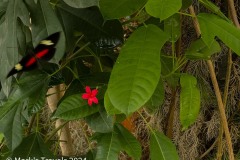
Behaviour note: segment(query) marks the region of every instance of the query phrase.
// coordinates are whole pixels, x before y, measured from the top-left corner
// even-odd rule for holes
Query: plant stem
[[[228,4],[229,10],[232,20],[234,24],[237,28],[240,28],[239,21],[238,23],[238,18],[235,7],[234,2],[233,0],[228,0]]]
[[[229,90],[229,85],[231,76],[232,62],[232,56],[231,49],[229,49],[228,56],[228,61],[227,70],[225,84],[224,90],[223,101],[224,108],[226,108],[227,101]],[[222,153],[223,149],[222,151],[222,146],[223,130],[223,126],[221,125],[220,127],[218,139],[218,144],[217,159],[221,160],[222,158]]]
[[[231,138],[229,130],[226,116],[224,106],[221,95],[217,80],[212,61],[211,60],[207,60],[208,67],[209,69],[210,75],[213,85],[217,101],[219,109],[220,117],[224,131],[227,143],[229,156],[229,160],[234,160],[234,155],[232,145]],[[198,36],[198,38],[201,34],[200,28],[199,25],[197,18],[193,18],[193,21],[196,32]],[[195,15],[194,9],[192,5],[189,8],[190,13],[194,15]]]
[[[224,106],[220,92],[216,77],[213,65],[211,60],[207,60],[207,63],[209,68],[210,74],[212,81],[216,96],[219,109],[220,116],[222,125],[224,130],[227,143],[228,146],[229,160],[234,160],[234,157],[232,145],[231,138],[229,130],[226,116]]]

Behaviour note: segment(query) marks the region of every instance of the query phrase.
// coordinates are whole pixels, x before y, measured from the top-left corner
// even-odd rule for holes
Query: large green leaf
[[[37,134],[33,134],[23,139],[22,143],[14,150],[12,156],[10,156],[14,159],[27,159],[30,157],[36,159],[42,159],[43,157],[48,158],[52,158],[54,157],[50,151],[44,143],[44,142],[40,135],[36,133]]]
[[[101,27],[104,21],[102,16],[98,8],[94,7],[95,8],[73,8],[69,6],[62,1],[60,1],[56,6],[56,10],[58,14],[59,19],[60,19],[63,26],[67,41],[67,49],[71,48],[74,44],[74,36],[73,32],[76,31],[82,32],[88,39],[93,40],[94,38],[94,40],[98,38],[97,35],[98,31],[101,31]]]
[[[180,77],[181,90],[180,97],[180,120],[183,127],[183,129],[185,129],[190,125],[194,123],[198,116],[200,108],[200,92],[196,85],[197,85],[197,81],[195,77],[190,75],[184,74]]]
[[[99,0],[64,0],[65,3],[72,7],[77,8],[85,8],[93,6],[98,6]]]
[[[57,5],[56,7],[59,18],[61,20],[63,27],[64,28],[67,40],[67,50],[71,49],[74,45],[76,40],[76,37],[74,37],[74,30],[76,33],[76,31],[80,32],[84,34],[87,40],[93,42],[92,45],[95,45],[102,48],[105,46],[109,46],[109,42],[112,45],[118,43],[122,43],[123,35],[122,27],[120,22],[117,20],[108,21],[104,21],[104,20],[99,10],[100,9],[96,7],[86,8],[74,8],[70,7],[63,2],[61,1]]]
[[[214,40],[211,46],[209,47],[201,40],[203,39],[199,39],[195,41],[194,41],[185,53],[185,56],[189,59],[194,59],[192,60],[199,59],[210,59],[211,55],[213,55],[213,54],[221,51],[221,48],[217,41]]]
[[[6,80],[6,76],[10,69],[16,64],[19,59],[19,51],[18,47],[23,45],[23,42],[19,41],[17,35],[19,34],[23,34],[18,32],[18,25],[25,25],[29,26],[30,25],[30,21],[29,14],[25,5],[22,0],[9,0],[4,17],[4,19],[3,23],[1,23],[0,27],[0,31],[1,35],[0,38],[0,51],[1,49],[0,58],[0,78],[2,86],[3,89],[6,95],[8,96],[10,90],[11,78],[10,78]],[[18,43],[20,42],[21,44]]]
[[[99,108],[99,105],[88,106],[87,101],[83,99],[82,98],[82,94],[74,94],[64,99],[59,105],[53,117],[54,118],[58,118],[66,120],[74,120],[78,119],[83,118],[90,115],[95,113],[98,112]]]
[[[214,40],[215,35],[216,36],[220,39],[230,48],[239,55],[240,55],[240,33],[239,29],[234,26],[234,25],[223,19],[213,14],[201,13],[197,16],[197,17],[199,21],[202,37],[203,40],[208,47],[210,47],[212,44]]]
[[[182,1],[180,0],[148,0],[147,4],[145,6],[147,12],[152,16],[157,18],[161,18],[159,19],[162,20],[166,19],[172,15],[178,12],[182,5]]]
[[[23,132],[21,118],[22,118],[21,113],[24,105],[20,104],[15,106],[6,114],[6,116],[1,119],[0,122],[0,130],[3,134],[4,133],[6,139],[6,143],[9,149],[12,151],[21,143],[23,137],[22,132]]]
[[[141,146],[140,144],[134,136],[125,128],[121,125],[120,124],[116,124],[114,130],[116,132],[121,143],[122,148],[128,155],[136,160],[140,159],[141,157],[142,149],[141,151]]]
[[[41,90],[44,85],[48,84],[48,81],[47,74],[40,72],[36,72],[38,71],[34,72],[25,73],[18,82],[18,84],[15,89],[11,96],[8,99],[1,107],[0,114],[0,120],[2,120],[11,109],[20,103],[22,103],[27,98],[36,94],[38,94],[38,91]]]
[[[110,100],[108,95],[108,91],[105,92],[104,101],[104,105],[106,110],[109,115],[119,114],[122,112],[120,111],[113,106]]]
[[[109,133],[107,133],[102,136],[101,137],[101,138],[96,141],[98,141],[97,148],[97,152],[95,160],[116,160],[118,159],[118,155],[121,149],[122,149],[119,140],[117,133],[113,132]]]
[[[26,3],[30,12],[32,27],[31,25],[33,44],[35,47],[41,40],[45,38],[49,35],[56,32],[63,31],[63,30],[59,21],[53,10],[52,6],[50,5],[49,1],[39,1],[35,3],[31,0],[26,0]],[[63,33],[62,33],[60,37],[59,41],[56,47],[57,48],[56,52],[54,56],[57,61],[58,62],[62,57],[65,51],[65,37]]]
[[[100,0],[99,6],[100,4],[100,9],[105,19],[118,19],[126,16],[130,16],[132,14],[136,12],[143,7],[147,0],[131,0],[131,2],[130,2],[127,0]]]
[[[126,114],[132,113],[138,109],[147,102],[152,95],[156,87],[159,80],[161,71],[160,58],[160,51],[162,47],[169,37],[160,29],[154,25],[150,25],[146,26],[143,26],[137,29],[131,36],[122,48],[119,56],[115,64],[109,81],[108,94],[110,101],[113,105],[117,109]]]
[[[111,132],[113,129],[113,116],[111,116],[107,115],[107,114],[103,107],[101,108],[100,108],[98,113],[93,114],[85,118],[86,121],[91,128],[92,129],[96,132],[104,133]]]
[[[175,147],[169,138],[167,137],[162,133],[157,132],[153,132],[151,133],[150,142],[150,156],[151,160],[178,160],[179,158]]]

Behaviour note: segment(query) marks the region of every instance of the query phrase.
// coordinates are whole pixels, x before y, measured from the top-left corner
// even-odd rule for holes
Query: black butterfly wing
[[[23,57],[20,61],[20,62],[15,65],[9,73],[8,72],[7,78],[12,75],[22,71],[26,71],[31,70],[37,68],[38,64],[38,59],[42,59],[47,61],[51,59],[54,55],[56,50],[55,47],[58,41],[60,36],[60,32],[56,32],[45,39],[40,41],[36,48],[34,49],[34,53],[33,55],[29,54]]]
[[[20,62],[15,65],[9,73],[8,72],[7,78],[10,77],[10,76],[22,71],[32,70],[33,69],[37,68],[38,64],[37,66],[36,58],[34,56],[30,55],[27,55],[23,57]]]
[[[54,46],[55,47],[60,37],[60,32],[57,32],[51,35],[47,38],[39,42],[38,46],[34,49],[35,56],[39,59],[48,61],[53,58],[54,55],[56,50],[55,50]],[[45,50],[48,49],[48,52],[44,54],[41,53]]]

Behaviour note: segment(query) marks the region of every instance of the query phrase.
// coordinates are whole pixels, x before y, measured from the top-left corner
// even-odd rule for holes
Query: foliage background
[[[126,1],[100,0],[82,1],[66,0],[62,1],[24,0],[3,0],[0,4],[0,31],[1,65],[0,69],[1,89],[0,130],[3,134],[2,138],[1,153],[2,158],[10,156],[14,157],[43,156],[64,155],[56,133],[59,128],[54,128],[54,123],[59,119],[70,121],[69,125],[74,151],[71,155],[86,156],[90,159],[146,159],[233,159],[233,154],[237,160],[239,156],[239,74],[240,34],[236,20],[239,15],[233,15],[230,1],[213,1],[201,0],[197,2],[189,0],[175,1],[134,0],[130,3]],[[41,62],[38,70],[16,75],[6,80],[5,76],[11,68],[41,40],[58,30],[62,32],[54,58],[49,62]],[[49,88],[63,83],[67,84],[65,88],[54,93],[65,92],[64,96],[58,99],[56,112],[52,113],[48,110],[49,104],[45,106],[46,99],[52,96],[46,93]],[[99,104],[91,107],[81,97],[86,85],[99,89]],[[216,89],[216,83],[213,79],[214,73],[210,70],[213,63],[220,91]],[[226,116],[221,111],[225,107]],[[237,1],[235,7],[239,11]],[[221,93],[222,99],[216,95]],[[68,127],[65,122],[61,125]],[[126,125],[124,119],[129,120]],[[234,27],[230,19],[233,19]]]

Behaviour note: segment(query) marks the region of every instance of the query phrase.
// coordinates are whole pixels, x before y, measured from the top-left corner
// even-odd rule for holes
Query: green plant
[[[84,119],[95,133],[90,141],[97,141],[97,147],[89,147],[89,153],[83,156],[99,160],[113,160],[118,158],[120,152],[124,152],[134,159],[141,159],[142,150],[140,142],[120,123],[128,116],[134,115],[143,120],[150,135],[149,146],[150,152],[149,156],[152,160],[167,159],[171,160],[179,158],[177,150],[171,139],[173,135],[173,122],[178,96],[180,105],[179,119],[183,132],[193,125],[199,115],[203,94],[198,84],[198,77],[187,72],[189,65],[192,61],[206,60],[210,74],[220,112],[221,126],[226,138],[228,148],[229,160],[234,158],[233,146],[231,141],[227,119],[224,109],[227,103],[228,89],[232,62],[230,53],[223,99],[221,95],[211,59],[212,54],[221,52],[222,46],[226,46],[239,56],[240,52],[240,32],[217,6],[208,0],[202,0],[198,2],[212,13],[203,12],[196,15],[191,5],[193,1],[167,0],[156,1],[152,0],[136,0],[130,1],[98,0],[80,1],[68,0],[60,1],[52,0],[48,1],[38,0],[7,0],[0,3],[0,29],[1,35],[0,39],[1,57],[0,78],[1,82],[0,107],[0,130],[3,134],[1,156],[5,157],[9,156],[25,158],[32,157],[51,157],[58,156],[56,152],[51,152],[47,146],[56,143],[63,143],[51,141],[54,135],[70,121]],[[51,62],[40,62],[39,69],[28,72],[20,73],[6,80],[6,76],[10,69],[19,61],[18,57],[30,53],[30,48],[34,47],[43,39],[54,32],[61,32],[55,55]],[[166,86],[172,91],[171,99],[173,103],[169,109],[168,123],[164,134],[152,125],[142,114],[142,110],[147,110],[151,115],[158,110],[164,101]],[[46,99],[63,92],[65,92],[58,102],[56,110],[52,115],[52,121],[61,119],[66,121],[47,135],[41,125],[39,116],[42,112]],[[183,49],[181,41],[183,16],[194,20],[194,25],[197,35],[188,48]],[[58,86],[65,83],[65,88],[46,93],[53,86]],[[82,98],[86,85],[97,90],[91,92],[87,89],[87,94]],[[129,29],[132,33],[128,34],[129,38],[124,39],[124,35]],[[236,16],[233,7],[230,11],[232,18]],[[94,97],[93,104],[86,100]],[[120,46],[120,54],[115,49]],[[190,14],[186,10],[189,6]],[[221,140],[222,132],[219,137]]]

